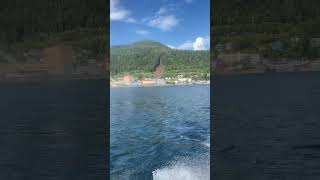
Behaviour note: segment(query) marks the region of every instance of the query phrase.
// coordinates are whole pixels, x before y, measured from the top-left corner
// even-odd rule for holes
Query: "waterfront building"
[[[123,83],[127,85],[131,85],[134,81],[134,77],[130,75],[127,75],[123,77]]]
[[[157,80],[155,79],[145,79],[142,81],[142,85],[148,86],[157,85]]]

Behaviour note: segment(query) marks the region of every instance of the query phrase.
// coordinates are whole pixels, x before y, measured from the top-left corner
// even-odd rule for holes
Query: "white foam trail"
[[[210,148],[210,143],[206,142],[204,142],[203,145]]]
[[[210,148],[210,137],[209,137],[203,142],[202,143],[203,145],[209,148]]]
[[[167,167],[153,171],[153,180],[209,180],[210,178],[209,162],[208,158],[204,159],[198,159],[188,160],[178,161]]]

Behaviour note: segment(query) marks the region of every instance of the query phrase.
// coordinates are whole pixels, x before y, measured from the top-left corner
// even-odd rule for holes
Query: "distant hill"
[[[293,60],[306,59],[312,60],[320,57],[319,47],[315,48],[311,46],[312,38],[320,38],[320,8],[320,1],[316,0],[311,0],[307,1],[301,0],[262,0],[258,1],[254,0],[225,0],[223,1],[214,1],[212,5],[213,9],[211,15],[211,25],[213,41],[213,54],[224,53],[234,53],[238,52],[259,54],[266,59],[271,59],[276,61],[281,58],[285,58]],[[229,52],[218,51],[223,46],[227,44],[231,45]],[[276,48],[279,44],[282,48]]]
[[[307,0],[309,1],[301,0],[262,0],[258,1],[254,0],[225,0],[223,1],[214,1],[212,5],[213,8],[211,20],[216,26],[227,25],[261,24],[266,23],[275,23],[291,25],[295,25],[309,21],[319,21],[320,9],[318,8],[320,5],[320,1],[316,0]]]
[[[106,28],[106,23],[109,22],[108,13],[108,1],[98,1],[78,0],[56,1],[49,1],[35,0],[31,1],[11,0],[2,0],[0,8],[0,22],[2,23],[0,37],[1,43],[5,42],[10,44],[12,43],[23,42],[29,38],[47,38],[51,36],[55,36],[55,34],[73,31],[77,31],[79,29],[87,29]],[[40,36],[47,35],[44,37]]]
[[[1,24],[0,41],[0,50],[14,57],[19,62],[29,62],[29,59],[24,57],[25,52],[39,50],[54,45],[63,43],[71,46],[76,50],[78,61],[91,59],[104,60],[108,48],[107,43],[109,39],[108,31],[109,17],[108,5],[108,1],[69,0],[57,1],[49,1],[35,0],[31,1],[11,0],[2,0],[0,8],[0,20]],[[6,59],[0,54],[0,61],[7,61],[2,59]],[[83,53],[85,51],[88,53]]]
[[[209,51],[196,51],[182,50],[172,49],[158,42],[150,40],[144,40],[129,45],[115,46],[111,48],[110,55],[110,70],[112,76],[121,75],[127,73],[135,74],[136,76],[140,76],[140,78],[151,75],[157,65],[162,64],[166,66],[166,71],[165,76],[175,76],[178,74],[183,74],[186,76],[202,76],[210,72],[210,55]]]

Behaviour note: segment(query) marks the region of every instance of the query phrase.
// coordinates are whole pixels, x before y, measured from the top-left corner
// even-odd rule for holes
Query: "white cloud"
[[[178,25],[179,21],[175,16],[176,15],[159,15],[150,19],[148,23],[149,26],[161,29],[163,31],[167,31],[171,29],[177,25]]]
[[[150,19],[150,17],[145,17],[141,19],[142,24],[143,23],[147,23]]]
[[[151,32],[144,30],[137,30],[136,33],[142,35],[147,35]]]
[[[136,19],[132,18],[127,18],[125,21],[129,23],[136,23]]]
[[[166,7],[160,7],[159,11],[156,13],[160,15],[163,14],[167,13],[168,11]]]
[[[193,49],[196,50],[204,50],[208,49],[208,46],[210,46],[210,39],[209,37],[205,38],[201,37],[197,37],[194,43],[193,44]]]
[[[186,42],[178,46],[177,49],[186,50],[193,50],[193,42],[191,41],[186,41]]]
[[[174,9],[173,5],[169,5],[171,4],[164,6],[160,7],[153,17],[146,17],[142,19],[142,23],[144,23],[149,26],[155,28],[157,28],[163,31],[168,31],[179,24],[180,20],[172,13],[171,13]]]
[[[137,21],[134,18],[130,17],[129,18],[130,11],[125,8],[121,6],[120,5],[120,0],[110,0],[110,20],[113,21],[123,21],[129,23],[134,23]]]
[[[119,20],[123,20],[128,17],[129,13],[129,11],[119,6],[119,2],[121,1],[118,0],[110,0],[110,20],[115,20],[113,21]]]
[[[193,41],[191,41],[189,40],[180,45],[176,47],[170,45],[166,45],[169,47],[173,49],[188,50],[196,50],[194,51],[201,50],[208,50],[210,47],[210,37],[208,36],[206,37],[198,37]]]
[[[171,45],[169,45],[167,44],[166,46],[172,49],[176,49],[177,48]]]

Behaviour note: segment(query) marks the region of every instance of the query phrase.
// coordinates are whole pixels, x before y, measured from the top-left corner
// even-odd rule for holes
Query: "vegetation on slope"
[[[5,0],[1,2],[0,13],[1,28],[0,37],[0,48],[17,55],[29,49],[43,48],[54,44],[63,43],[73,45],[76,49],[84,49],[89,50],[93,58],[96,56],[104,56],[107,48],[106,43],[110,40],[107,31],[107,24],[109,20],[108,1],[90,0],[49,0],[45,1],[41,0],[26,1],[22,0]]]
[[[320,8],[319,10],[320,1],[314,0],[305,1],[303,0],[242,0],[219,0],[213,2],[213,8],[211,22],[213,33],[214,46],[220,43],[231,42],[234,47],[233,51],[241,51],[258,53],[269,58],[276,58],[285,57],[295,59],[305,57],[309,59],[320,58],[320,51],[310,46],[310,42],[311,38],[318,37],[320,30]],[[277,52],[272,49],[272,42],[280,41],[283,47]]]
[[[202,79],[205,79],[210,70],[209,61],[209,51],[191,51],[172,49],[158,42],[148,40],[144,40],[130,45],[120,46],[115,46],[111,48],[110,55],[110,70],[112,76],[122,75],[128,73],[136,75],[139,79],[152,76],[152,73],[157,65],[162,64],[166,66],[166,70],[165,77],[172,77],[176,76],[180,74],[189,77],[196,76]]]

